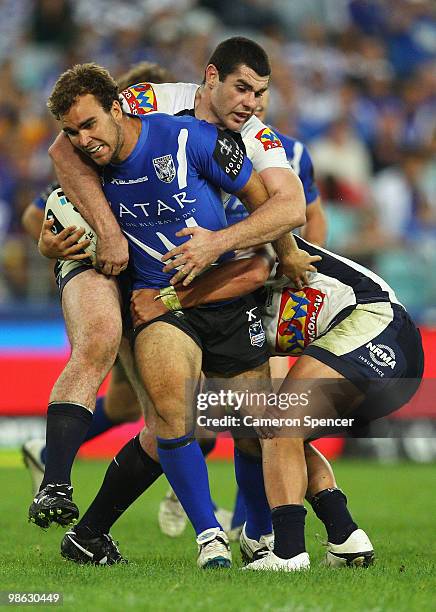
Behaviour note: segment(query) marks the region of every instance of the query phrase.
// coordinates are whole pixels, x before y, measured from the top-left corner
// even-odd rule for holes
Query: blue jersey
[[[127,159],[120,164],[110,164],[102,169],[103,189],[113,212],[129,242],[130,250],[130,268],[135,288],[149,287],[160,288],[168,285],[172,274],[164,273],[161,258],[166,252],[186,241],[187,237],[177,238],[175,233],[186,227],[200,226],[212,230],[218,230],[227,226],[220,190],[233,194],[243,188],[251,175],[252,165],[237,142],[226,132],[222,132],[212,125],[189,116],[175,117],[157,113],[140,117],[142,128],[136,146]]]
[[[303,186],[306,202],[308,206],[318,198],[319,192],[314,177],[314,171],[312,161],[309,153],[305,145],[297,140],[279,133],[275,131],[276,136],[279,138],[285,150],[287,159],[295,172],[299,177]],[[245,218],[248,214],[244,206],[236,197],[232,196],[226,203],[225,207],[227,220],[229,225],[233,224]]]

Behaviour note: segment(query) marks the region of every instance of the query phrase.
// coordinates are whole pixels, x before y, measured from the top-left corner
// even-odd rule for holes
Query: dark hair
[[[227,76],[232,73],[241,65],[246,65],[262,77],[271,75],[271,66],[267,55],[263,48],[255,42],[247,38],[238,36],[227,39],[219,44],[208,61],[207,65],[212,64],[217,68],[220,80],[224,81]]]
[[[139,83],[149,82],[157,84],[161,83],[174,82],[175,80],[170,71],[163,67],[151,62],[144,61],[133,65],[131,68],[117,79],[118,87],[120,92],[127,88]]]
[[[47,103],[49,110],[57,119],[66,114],[79,96],[89,94],[94,95],[106,112],[110,112],[114,100],[118,100],[118,88],[117,84],[108,71],[104,68],[94,63],[88,63],[84,64],[78,64],[61,74],[55,84]]]

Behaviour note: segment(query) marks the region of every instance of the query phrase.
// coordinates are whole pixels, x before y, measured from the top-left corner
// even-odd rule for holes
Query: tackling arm
[[[58,179],[66,195],[97,233],[97,264],[104,274],[118,274],[127,267],[128,259],[128,245],[102,191],[101,184],[97,171],[90,163],[86,163],[83,158],[70,142],[67,136],[61,132],[49,149],[49,153],[53,161]]]
[[[305,252],[298,249],[289,231],[304,223],[305,200],[301,183],[296,175],[288,170],[275,168],[264,170],[263,174],[269,182],[270,198],[261,177],[254,172],[244,187],[236,194],[251,213],[246,219],[227,228],[213,232],[197,227],[183,229],[175,235],[180,236],[193,236],[190,240],[170,251],[161,260],[166,262],[175,256],[175,259],[166,264],[164,271],[168,272],[177,267],[182,266],[172,279],[170,284],[175,284],[185,278],[184,285],[188,285],[195,277],[222,254],[229,251],[246,248],[273,241],[278,237],[283,236],[280,242],[273,244],[280,247],[278,254],[285,274],[297,281],[304,276],[304,271],[315,270],[311,264],[319,259],[310,257]],[[282,182],[286,183],[284,188]]]
[[[38,242],[40,235],[44,219],[44,211],[32,203],[28,205],[24,211],[21,219],[22,225],[26,232],[32,237],[35,242]]]
[[[190,308],[200,305],[229,299],[250,293],[265,284],[274,263],[274,259],[266,248],[261,250],[253,257],[227,262],[203,274],[187,287],[180,284],[175,287],[176,296],[183,308]],[[155,299],[159,294],[159,290],[150,289],[133,290],[131,302],[131,312],[135,327],[168,312],[168,308],[161,299]]]
[[[301,237],[315,245],[323,246],[325,244],[327,235],[327,224],[325,212],[319,195],[312,203],[307,206],[306,213],[306,223],[301,231]]]

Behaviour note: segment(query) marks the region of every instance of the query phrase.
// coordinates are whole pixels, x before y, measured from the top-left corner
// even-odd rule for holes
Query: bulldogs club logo
[[[171,183],[174,179],[176,175],[176,171],[173,159],[171,154],[169,154],[158,158],[154,158],[152,161],[157,176],[162,182],[167,183]]]
[[[136,85],[125,90],[121,94],[121,95],[127,103],[131,114],[140,115],[146,114],[157,110],[157,102],[155,92],[150,84],[145,83]]]
[[[306,346],[312,342],[316,337],[317,333],[317,321],[319,314],[324,302],[325,294],[314,288],[305,287],[299,291],[293,291],[288,288],[284,288],[281,299],[277,329],[276,340],[276,348],[277,352],[284,352],[290,355],[300,355]]]
[[[249,325],[249,329],[250,341],[252,346],[262,347],[265,344],[266,338],[265,332],[263,328],[261,320],[257,320]]]
[[[283,146],[281,141],[278,137],[274,132],[274,131],[267,127],[266,127],[257,133],[255,137],[261,142],[263,146],[265,151],[275,148],[281,147]]]

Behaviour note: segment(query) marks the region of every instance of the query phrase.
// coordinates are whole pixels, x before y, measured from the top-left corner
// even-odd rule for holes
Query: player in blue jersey
[[[144,414],[137,398],[141,391],[137,384],[134,390],[134,375],[130,351],[123,341],[122,355],[118,356],[112,369],[110,380],[106,395],[97,398],[92,424],[84,441],[90,440],[121,423],[136,421]],[[62,278],[70,278],[76,269],[92,269],[85,254],[76,252],[83,247],[76,242],[83,234],[83,230],[71,227],[57,235],[50,234],[52,256],[60,255],[55,268],[58,281]],[[38,243],[44,221],[44,210],[47,199],[52,191],[59,187],[59,183],[50,183],[26,208],[22,217],[22,224],[27,233]],[[24,461],[30,472],[34,495],[38,492],[43,478],[46,453],[45,439],[34,438],[25,442],[22,449]],[[170,82],[173,78],[170,72],[161,66],[148,62],[139,62],[117,80],[120,90],[139,82],[150,80],[154,82]],[[142,398],[142,404],[146,403],[146,398]],[[217,509],[220,514],[227,511]]]
[[[60,267],[59,282],[62,293],[62,304],[72,349],[68,363],[52,390],[49,402],[66,403],[73,409],[67,411],[77,441],[67,450],[63,450],[63,461],[56,460],[56,453],[48,463],[53,464],[63,471],[57,475],[58,483],[61,475],[68,487],[66,492],[61,490],[63,497],[57,496],[56,490],[51,491],[50,503],[59,504],[60,500],[71,496],[70,477],[71,464],[89,421],[81,409],[84,405],[90,413],[94,410],[96,393],[103,379],[112,366],[119,348],[121,332],[121,319],[118,289],[113,279],[99,274],[92,268],[83,266],[69,270],[70,261]],[[244,39],[232,39],[222,44],[212,58],[215,63],[208,66],[206,83],[203,88],[199,88],[195,96],[197,112],[224,127],[252,117],[257,100],[267,84],[270,67],[264,51],[251,41]],[[254,157],[262,170],[262,177],[279,205],[293,203],[292,215],[301,215],[300,198],[300,184],[296,183],[291,172],[280,161],[269,162],[271,152],[265,150],[259,140],[253,137]],[[98,230],[100,248],[109,234],[116,240],[113,229],[114,217],[107,211],[100,217],[101,208],[96,204],[102,200],[95,187],[86,182],[87,172],[82,170],[74,185],[78,189],[87,184],[85,191],[78,195],[77,208],[85,197],[91,198],[91,213],[95,204],[95,214],[88,219]],[[48,221],[44,226],[40,241],[41,252],[52,257],[62,256],[57,239],[53,239]],[[117,273],[121,269],[119,264],[112,266],[102,265],[103,271]],[[56,513],[47,517],[46,521],[64,522],[63,516]],[[113,263],[119,253],[114,242]],[[106,329],[105,323],[109,317],[112,325]],[[282,250],[284,257],[288,257],[287,249]],[[296,275],[308,267],[304,264]],[[276,148],[275,161],[280,150]],[[100,249],[100,264],[102,260],[102,250]],[[73,517],[67,514],[65,521]]]
[[[86,435],[85,442],[92,439],[118,424],[137,421],[143,413],[137,397],[126,371],[130,371],[127,351],[123,351],[122,358],[118,356],[112,369],[110,380],[106,394],[97,398],[92,424]],[[43,478],[46,453],[45,439],[33,438],[25,442],[22,448],[23,460],[31,475],[33,492],[36,496]],[[47,199],[52,192],[60,186],[56,183],[50,183],[27,207],[23,213],[22,224],[26,231],[34,240],[38,242],[44,220],[44,210]],[[59,244],[63,242],[65,246],[62,251],[64,257],[77,255],[77,240],[83,236],[83,228],[70,227],[65,230],[63,234],[57,236]],[[87,256],[80,252],[76,258],[62,264],[58,261],[56,268],[59,272],[60,265],[73,266],[78,264],[82,265],[88,261]]]
[[[166,248],[173,246],[183,250],[179,275],[192,278],[231,249],[273,240],[299,223],[301,218],[288,203],[272,197],[237,227],[227,227],[218,187],[235,192],[254,209],[266,199],[266,192],[240,147],[231,137],[212,126],[189,117],[177,119],[162,115],[136,118],[123,114],[117,98],[116,86],[107,72],[94,65],[83,65],[66,72],[59,79],[49,100],[49,106],[73,144],[103,168],[102,181],[113,211],[129,240],[131,248],[131,274],[134,288],[167,287],[171,276],[162,266],[161,258]],[[213,514],[204,460],[189,428],[186,434],[186,418],[189,426],[189,396],[185,397],[185,380],[198,380],[202,364],[205,371],[233,377],[242,372],[254,380],[264,376],[266,357],[262,327],[252,298],[232,301],[215,312],[213,308],[191,313],[187,316],[171,313],[153,324],[136,328],[135,352],[140,375],[154,405],[159,458],[164,470],[193,524],[198,536],[200,566],[229,565],[230,555],[225,535]],[[82,438],[88,419],[86,406],[64,403],[49,407],[47,430],[47,465],[41,489],[30,509],[30,515],[38,523],[49,486],[60,486],[52,479],[66,466],[50,465],[50,448],[60,455],[77,448],[66,440],[69,434],[63,421],[74,412],[77,420],[69,427],[77,440]],[[193,252],[192,241],[185,247],[183,227],[194,227],[199,222],[212,230],[208,254]],[[125,451],[138,453],[138,442],[135,438]],[[177,358],[173,361],[161,347],[171,346]],[[195,483],[189,471],[193,464],[198,470]],[[161,467],[155,462],[155,471],[160,473]],[[154,460],[142,451],[149,462]]]

